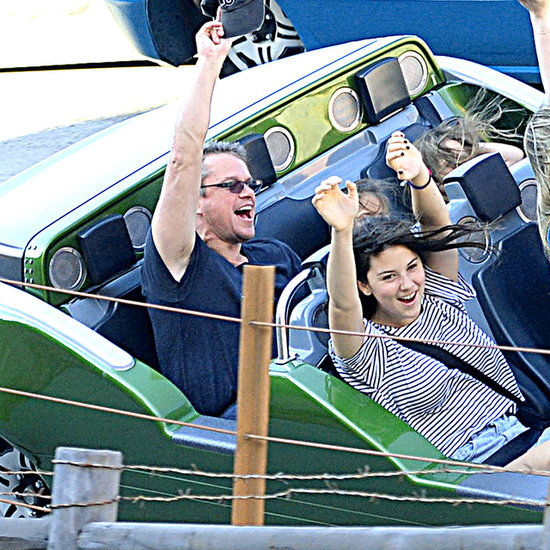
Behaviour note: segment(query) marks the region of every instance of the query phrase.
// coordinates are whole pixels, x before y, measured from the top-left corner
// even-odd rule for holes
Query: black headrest
[[[128,268],[136,262],[136,255],[122,215],[113,215],[103,218],[98,222],[78,233],[78,239],[92,284],[99,284],[106,281],[118,273]]]
[[[421,96],[414,100],[413,103],[424,120],[425,119],[432,126],[437,126],[442,122],[442,118],[440,114],[428,96]]]
[[[378,153],[374,161],[368,166],[361,171],[361,178],[389,179],[397,179],[395,171],[387,165],[385,159],[386,155],[387,139],[381,145]],[[414,142],[430,128],[419,123],[413,123],[413,124],[402,130],[406,137],[410,142]]]
[[[516,182],[499,152],[477,156],[462,164],[447,175],[444,179],[444,183],[459,182],[478,218],[485,222],[491,222],[515,208],[521,204],[521,194]]]
[[[321,247],[330,242],[330,231],[328,225],[319,214],[312,204],[310,196],[303,199],[292,199],[287,197],[276,202],[260,212],[256,218],[256,238],[274,238],[282,241],[289,245],[303,260]]]
[[[245,148],[248,168],[253,178],[260,179],[263,183],[264,187],[270,186],[277,181],[277,174],[275,169],[264,137],[260,134],[250,134],[236,141]]]
[[[411,100],[398,59],[391,57],[382,60],[361,70],[355,76],[365,113],[366,121],[371,124],[376,124],[387,116],[409,104]]]

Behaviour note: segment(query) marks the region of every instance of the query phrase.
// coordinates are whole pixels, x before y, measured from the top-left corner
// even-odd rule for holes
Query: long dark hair
[[[487,226],[475,222],[458,225],[448,225],[437,229],[424,231],[411,231],[411,226],[409,222],[388,217],[365,217],[358,222],[354,229],[353,246],[355,261],[357,280],[363,283],[368,283],[367,275],[371,265],[371,258],[394,246],[404,246],[419,256],[423,264],[427,253],[463,248],[476,248],[495,253],[494,248],[489,245],[486,238]],[[364,316],[370,319],[375,312],[377,303],[374,296],[367,296],[360,292]]]

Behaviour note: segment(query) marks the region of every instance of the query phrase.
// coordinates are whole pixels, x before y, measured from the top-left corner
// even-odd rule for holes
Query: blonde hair
[[[548,241],[548,232],[550,224],[550,106],[546,105],[538,110],[531,118],[528,122],[524,137],[524,148],[533,168],[538,189],[537,206],[537,213],[539,232],[543,243],[546,256],[550,259],[550,247]]]

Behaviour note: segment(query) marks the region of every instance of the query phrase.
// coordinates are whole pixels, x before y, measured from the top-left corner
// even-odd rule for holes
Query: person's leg
[[[506,468],[512,469],[532,471],[550,471],[550,440],[547,440],[531,448],[525,453],[514,460],[507,465]]]

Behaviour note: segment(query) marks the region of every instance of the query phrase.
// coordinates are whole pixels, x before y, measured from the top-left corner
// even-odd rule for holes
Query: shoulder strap
[[[449,368],[455,368],[469,375],[494,391],[509,399],[519,405],[523,405],[523,401],[507,389],[462,359],[456,356],[444,349],[438,346],[422,342],[399,340],[395,340],[400,344],[437,360]]]

